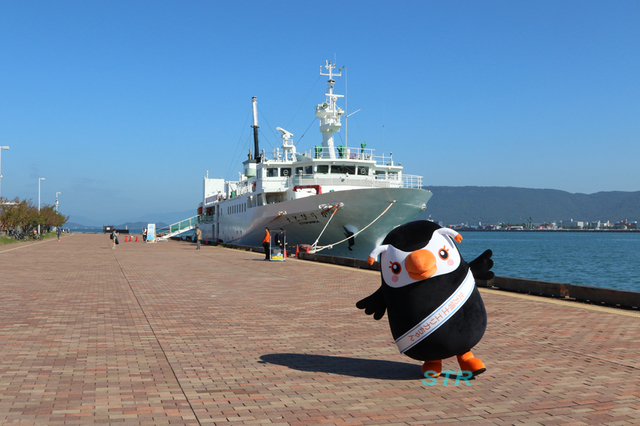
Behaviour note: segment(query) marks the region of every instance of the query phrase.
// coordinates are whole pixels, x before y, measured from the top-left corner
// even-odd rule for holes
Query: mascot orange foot
[[[458,355],[457,359],[462,371],[470,371],[474,377],[486,371],[486,368],[483,362],[479,359],[474,357],[472,353],[469,351],[462,355]]]
[[[471,372],[472,376],[474,377],[486,371],[486,368],[483,362],[479,359],[474,357],[472,353],[469,351],[462,355],[458,355],[457,358],[459,364],[462,371],[466,371]],[[422,367],[422,373],[427,376],[436,378],[441,374],[442,368],[442,360],[435,360],[433,361],[425,361]]]

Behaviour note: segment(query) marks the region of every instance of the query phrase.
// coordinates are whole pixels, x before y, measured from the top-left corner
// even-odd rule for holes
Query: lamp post
[[[60,192],[56,192],[56,212],[59,213],[59,206],[58,195],[62,193]]]
[[[38,212],[40,212],[40,198],[41,190],[40,192],[41,185],[41,181],[45,180],[45,178],[39,178],[39,182],[38,187],[39,185],[38,194]],[[40,234],[40,223],[38,223],[38,237]]]
[[[1,180],[2,176],[1,171],[1,156],[2,150],[9,150],[9,146],[0,146],[0,199],[1,197]]]

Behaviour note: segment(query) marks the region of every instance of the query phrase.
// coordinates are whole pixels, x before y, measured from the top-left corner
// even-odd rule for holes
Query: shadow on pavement
[[[315,355],[288,353],[267,354],[260,357],[262,363],[276,364],[302,371],[327,373],[374,379],[391,380],[414,380],[423,378],[420,365],[392,361],[352,358],[336,356]]]

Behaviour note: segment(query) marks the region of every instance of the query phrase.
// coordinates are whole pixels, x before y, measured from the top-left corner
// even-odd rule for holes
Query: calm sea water
[[[494,270],[495,275],[593,286],[640,292],[640,233],[620,233],[538,232],[463,232],[463,240],[458,247],[465,261],[471,261],[487,249],[493,250]],[[73,232],[101,232],[101,230],[89,229],[87,230],[73,230]],[[131,234],[140,234],[142,229],[131,229]]]
[[[622,233],[536,232],[462,232],[463,240],[458,247],[465,260],[470,262],[487,249],[493,250],[494,270],[495,275],[593,286],[640,292],[640,274],[638,270],[640,263],[640,233]]]

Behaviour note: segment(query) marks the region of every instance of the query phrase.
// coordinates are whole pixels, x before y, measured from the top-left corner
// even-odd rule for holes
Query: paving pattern
[[[285,262],[264,262],[261,254],[207,246],[198,251],[192,243],[175,241],[147,244],[123,241],[114,251],[106,235],[77,234],[49,240],[0,246],[0,424],[45,425],[413,425],[461,423],[467,425],[640,425],[640,314],[633,312],[481,289],[489,317],[487,333],[473,352],[487,364],[487,373],[467,382],[458,376],[441,377],[434,383],[421,378],[420,363],[398,354],[385,318],[377,322],[355,307],[355,302],[379,287],[378,273],[290,259]],[[456,359],[444,360],[444,370],[458,370]]]

